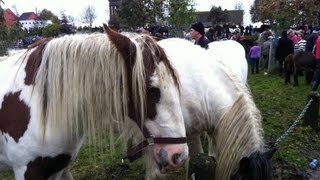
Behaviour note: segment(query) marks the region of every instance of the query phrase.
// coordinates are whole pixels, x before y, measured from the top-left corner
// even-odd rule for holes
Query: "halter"
[[[127,159],[131,162],[132,162],[142,156],[142,153],[145,147],[150,146],[156,144],[182,144],[187,143],[187,138],[185,137],[176,137],[178,138],[170,137],[156,137],[150,133],[146,127],[144,126],[143,125],[142,131],[145,139],[143,141],[136,145],[131,147],[128,147],[127,150],[126,154],[122,159],[122,161]],[[136,122],[138,125],[137,121],[133,121]]]

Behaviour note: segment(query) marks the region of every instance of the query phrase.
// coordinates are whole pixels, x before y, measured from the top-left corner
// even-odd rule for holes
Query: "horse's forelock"
[[[152,76],[152,75],[155,70],[155,63],[158,64],[161,62],[163,63],[169,72],[173,79],[175,84],[180,91],[179,81],[176,72],[170,62],[168,57],[163,48],[158,45],[156,41],[150,36],[146,35],[144,36],[143,37],[145,42],[144,45],[143,57],[148,77]],[[152,48],[148,48],[146,47],[154,47]],[[151,49],[152,50],[154,51],[152,53]]]

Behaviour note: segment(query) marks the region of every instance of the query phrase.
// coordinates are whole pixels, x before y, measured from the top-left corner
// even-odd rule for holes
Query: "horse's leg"
[[[192,135],[188,136],[190,135],[187,136],[188,140],[189,152],[190,156],[193,156],[197,154],[205,152],[203,150],[203,148],[201,143],[200,134],[194,134],[196,135]]]
[[[190,157],[192,157],[196,155],[204,152],[203,149],[201,142],[200,135],[201,134],[194,134],[190,135],[187,135],[188,142],[189,152]],[[187,172],[186,175],[187,176],[186,179],[189,179],[189,175],[190,175],[195,172],[189,172],[189,162],[188,160],[186,167]]]
[[[145,178],[147,180],[162,180],[166,179],[164,175],[160,173],[159,168],[155,162],[154,158],[153,157],[152,149],[148,148],[145,152],[144,158],[146,171]]]
[[[285,73],[285,84],[291,83],[290,82],[290,76],[291,76],[289,71],[287,70]]]
[[[61,177],[61,180],[73,180],[73,177],[70,170],[71,166],[70,164],[69,166],[65,168]]]
[[[47,179],[49,180],[63,180],[65,179],[61,177],[63,177],[64,170],[62,170],[52,175]]]
[[[27,167],[28,166],[23,166],[21,167],[17,167],[13,168],[13,169],[15,180],[26,180],[24,179],[28,180],[29,179],[25,178],[25,174]]]
[[[298,86],[298,69],[295,64],[294,71],[294,86]]]
[[[216,158],[216,143],[215,139],[212,134],[208,134],[208,155],[212,157]]]

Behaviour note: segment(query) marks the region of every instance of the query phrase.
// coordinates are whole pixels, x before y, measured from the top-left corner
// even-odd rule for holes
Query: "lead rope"
[[[127,162],[123,159],[122,158],[122,162],[119,169],[117,174],[114,179],[115,180],[120,180],[125,173],[126,170],[129,169],[129,163]]]
[[[311,98],[306,105],[302,111],[291,126],[289,127],[285,133],[284,133],[271,145],[270,149],[275,148],[277,148],[279,144],[280,143],[291,133],[292,133],[301,121],[306,112],[313,101],[313,99]]]

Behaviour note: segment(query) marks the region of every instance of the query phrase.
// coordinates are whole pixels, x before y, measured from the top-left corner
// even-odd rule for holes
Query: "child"
[[[257,42],[256,40],[253,44],[253,47],[250,48],[249,55],[251,67],[251,74],[254,74],[254,68],[256,69],[256,73],[259,73],[259,66],[260,50],[260,45],[259,47]]]

